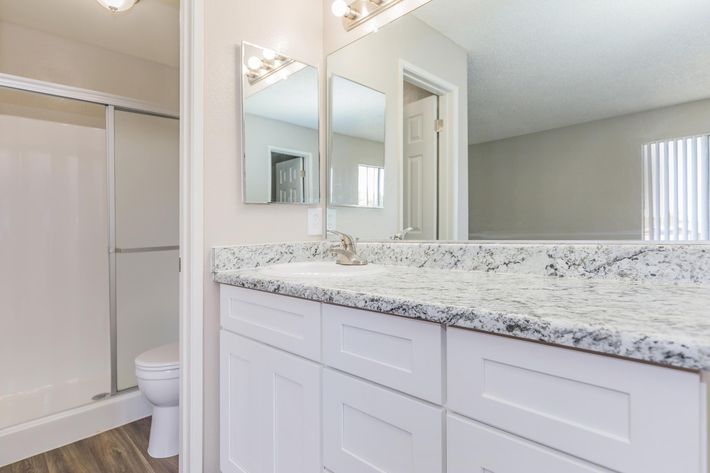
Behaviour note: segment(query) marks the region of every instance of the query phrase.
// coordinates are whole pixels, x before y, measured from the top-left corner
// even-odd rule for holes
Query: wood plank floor
[[[132,423],[10,465],[0,468],[0,473],[178,473],[178,456],[165,459],[153,459],[147,453],[147,449],[151,419],[148,417]]]

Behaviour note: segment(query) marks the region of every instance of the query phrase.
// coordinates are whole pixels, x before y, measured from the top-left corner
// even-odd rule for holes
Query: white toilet
[[[153,406],[152,422],[148,450],[150,456],[156,458],[164,458],[177,455],[179,451],[179,379],[180,374],[179,363],[179,352],[177,343],[172,343],[149,350],[138,356],[135,360],[135,370],[139,389]]]

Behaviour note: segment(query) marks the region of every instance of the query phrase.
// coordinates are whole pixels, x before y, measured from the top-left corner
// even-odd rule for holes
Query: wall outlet
[[[308,236],[314,236],[323,235],[323,215],[322,208],[319,207],[315,208],[308,208]]]

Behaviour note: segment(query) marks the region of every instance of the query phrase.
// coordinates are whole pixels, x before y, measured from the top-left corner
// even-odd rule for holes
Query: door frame
[[[203,397],[203,362],[204,358],[203,343],[203,299],[205,268],[204,233],[204,28],[204,2],[200,0],[181,0],[180,5],[180,155],[180,258],[181,264],[180,283],[179,333],[181,374],[180,379],[180,447],[179,468],[182,473],[203,473]]]
[[[439,179],[437,184],[439,199],[437,212],[439,221],[438,235],[440,240],[455,240],[459,231],[461,206],[458,199],[459,187],[458,171],[462,168],[459,147],[460,136],[459,129],[459,87],[440,77],[407,61],[400,59],[398,69],[397,122],[397,128],[400,132],[397,137],[398,149],[399,189],[403,189],[404,177],[404,140],[403,136],[404,118],[404,98],[403,83],[406,81],[439,96],[439,115],[445,122],[444,132],[439,134],[439,157],[446,156],[451,158],[445,160],[439,159]],[[403,228],[403,202],[400,197],[399,212],[399,228]],[[441,198],[440,189],[448,189],[445,198]]]

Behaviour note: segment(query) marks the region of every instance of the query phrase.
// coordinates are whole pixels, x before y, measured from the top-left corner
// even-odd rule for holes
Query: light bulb
[[[338,17],[342,17],[347,15],[351,10],[345,0],[336,0],[332,2],[331,10],[334,16]]]
[[[262,56],[265,60],[270,62],[275,60],[277,55],[275,51],[270,49],[264,49],[262,53]]]
[[[257,71],[262,68],[263,63],[262,62],[259,58],[255,56],[251,56],[247,61],[247,66],[250,70],[255,71]]]
[[[116,13],[125,11],[130,9],[141,0],[97,0],[98,3],[112,12]]]

